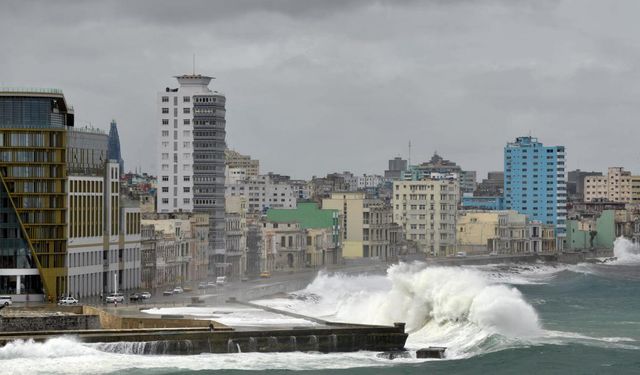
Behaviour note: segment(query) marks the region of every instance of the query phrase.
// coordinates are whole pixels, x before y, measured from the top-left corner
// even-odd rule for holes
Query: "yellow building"
[[[491,241],[495,239],[498,235],[499,213],[496,211],[464,211],[458,214],[456,239],[457,243],[457,251],[462,251],[469,254],[489,252]]]
[[[632,176],[630,172],[621,167],[610,167],[606,176],[589,176],[585,177],[584,186],[584,200],[587,202],[601,200],[613,202],[634,203],[640,203],[640,176]]]
[[[364,192],[334,192],[330,198],[322,199],[322,209],[335,209],[341,214],[342,224],[342,257],[347,258],[359,258],[378,257],[382,259],[389,259],[395,257],[396,249],[390,240],[393,221],[391,208],[378,199],[367,199]]]

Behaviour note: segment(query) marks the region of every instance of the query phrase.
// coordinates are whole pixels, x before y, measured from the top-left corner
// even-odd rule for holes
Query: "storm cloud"
[[[480,174],[502,168],[502,149],[505,143],[529,132],[548,145],[566,145],[569,168],[602,170],[611,165],[621,165],[637,172],[640,107],[640,28],[636,20],[640,3],[634,0],[607,2],[595,0],[489,1],[394,1],[205,0],[199,1],[0,1],[0,84],[8,86],[60,87],[75,110],[79,124],[107,129],[112,117],[118,121],[124,158],[128,168],[138,166],[155,174],[156,92],[177,85],[173,76],[192,72],[192,54],[196,54],[196,72],[216,77],[211,87],[227,95],[227,137],[229,146],[261,160],[263,169],[302,178],[349,169],[358,173],[382,173],[388,159],[398,155],[407,156],[407,143],[412,140],[412,162],[427,160],[434,151]]]

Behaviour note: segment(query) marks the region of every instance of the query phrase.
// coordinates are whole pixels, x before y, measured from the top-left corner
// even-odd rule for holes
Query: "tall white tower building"
[[[166,88],[164,92],[158,93],[158,116],[159,132],[157,213],[184,212],[207,212],[210,218],[209,243],[209,262],[211,275],[216,273],[215,265],[224,263],[225,252],[224,248],[225,208],[224,196],[225,160],[225,96],[215,91],[211,91],[208,86],[213,77],[198,75],[184,75],[176,77],[180,88]]]

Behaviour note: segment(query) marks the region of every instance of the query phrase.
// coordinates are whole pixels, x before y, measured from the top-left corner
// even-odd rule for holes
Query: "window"
[[[169,124],[169,120],[167,119],[162,119],[162,125],[167,125]]]
[[[169,97],[167,96],[163,96],[162,98],[162,102],[169,102]]]
[[[184,108],[183,109],[183,113],[186,114],[190,114],[190,108],[186,107]]]
[[[184,198],[183,201],[184,204],[190,204],[190,198]]]
[[[164,114],[168,114],[169,112],[169,108],[165,107],[162,108],[162,113]]]
[[[169,191],[169,187],[162,187],[162,192],[164,193],[168,193]]]
[[[169,180],[169,176],[162,176],[162,181],[168,182]]]
[[[169,131],[167,130],[163,130],[162,132],[162,136],[164,137],[168,137],[169,135]]]
[[[190,187],[184,187],[183,190],[183,192],[188,193],[190,192]]]
[[[183,102],[190,102],[190,97],[188,96],[184,96],[183,98]]]
[[[190,119],[184,119],[183,122],[184,125],[190,125]]]
[[[190,146],[190,142],[183,142],[183,147],[185,148],[189,148]]]
[[[167,204],[169,203],[169,199],[167,198],[163,198],[162,201],[163,204]]]
[[[184,182],[189,182],[190,180],[190,176],[184,176],[183,179]]]

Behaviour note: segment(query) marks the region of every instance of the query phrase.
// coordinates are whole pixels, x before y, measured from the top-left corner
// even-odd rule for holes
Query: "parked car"
[[[246,276],[242,276],[240,280],[242,281],[240,282],[245,282],[249,281],[249,278]]]
[[[11,296],[0,296],[0,305],[7,306],[12,305],[12,300]]]
[[[68,297],[64,297],[59,300],[58,305],[74,305],[78,304],[78,300],[76,298],[69,296]]]
[[[173,290],[167,290],[163,292],[163,296],[170,296],[174,294]]]
[[[198,289],[206,289],[207,287],[207,283],[205,282],[200,282],[198,285]]]
[[[134,294],[130,294],[129,299],[130,301],[134,301],[137,302],[143,300],[143,298],[141,294],[137,293],[132,293]]]
[[[462,252],[457,252],[456,255],[456,257],[465,257],[467,256],[466,252],[460,251]]]
[[[175,294],[179,294],[184,293],[184,289],[181,287],[176,287],[173,289],[173,293]]]
[[[488,254],[491,256],[496,256],[499,254],[495,251],[493,251]]]
[[[210,288],[216,287],[216,283],[211,281],[207,283],[207,287]]]
[[[188,293],[193,291],[193,288],[191,287],[184,287],[183,289],[183,293],[184,292]]]
[[[222,286],[226,284],[226,276],[220,276],[216,278],[216,284],[220,286]]]
[[[108,303],[113,303],[117,302],[119,303],[123,303],[125,298],[123,294],[119,293],[113,293],[106,297],[105,301]]]
[[[149,292],[141,292],[140,294],[143,299],[150,299],[151,297],[151,293]]]
[[[260,277],[263,278],[267,278],[271,277],[271,273],[268,271],[264,271],[260,273]]]

